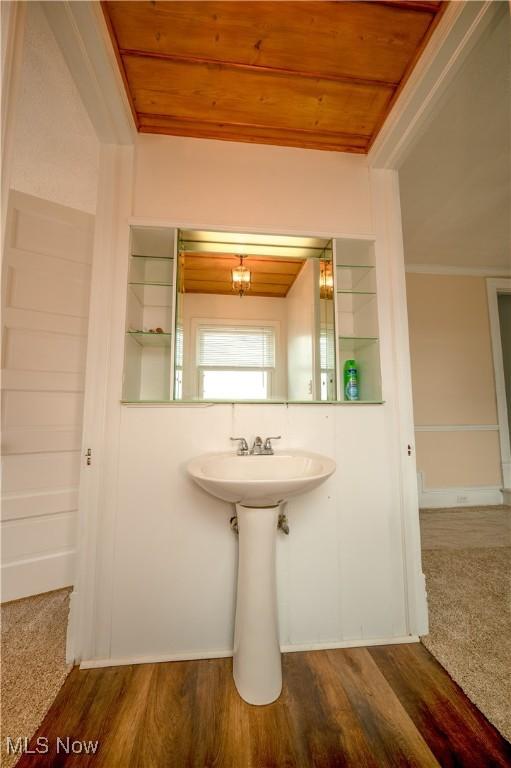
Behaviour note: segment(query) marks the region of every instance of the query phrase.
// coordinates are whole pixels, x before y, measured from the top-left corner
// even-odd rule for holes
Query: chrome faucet
[[[261,437],[257,436],[254,440],[252,447],[250,449],[245,438],[241,437],[231,437],[231,441],[239,441],[239,446],[237,452],[237,456],[258,455],[274,455],[274,451],[271,442],[272,440],[281,439],[281,436],[272,436],[268,437],[263,441]]]
[[[270,440],[281,439],[281,436],[272,436],[268,437],[263,441],[259,436],[255,438],[250,454],[255,455],[273,455],[274,453],[273,447]]]
[[[237,452],[237,456],[245,456],[249,455],[249,447],[247,442],[245,438],[241,437],[231,437],[230,440],[235,441],[239,441],[239,444]]]
[[[266,455],[274,455],[274,451],[271,442],[273,440],[281,439],[281,436],[271,436],[266,438],[264,442],[263,449],[263,454]]]

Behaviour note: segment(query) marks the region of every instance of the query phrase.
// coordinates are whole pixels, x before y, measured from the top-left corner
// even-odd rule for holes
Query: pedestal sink
[[[311,490],[326,480],[335,470],[335,462],[327,457],[305,451],[278,451],[272,455],[239,456],[233,453],[206,454],[190,461],[187,470],[196,483],[216,497],[236,504],[239,535],[239,555],[233,669],[234,680],[240,696],[250,704],[267,704],[277,699],[282,689],[281,659],[279,644],[276,587],[275,552],[277,524],[280,504],[292,496]]]

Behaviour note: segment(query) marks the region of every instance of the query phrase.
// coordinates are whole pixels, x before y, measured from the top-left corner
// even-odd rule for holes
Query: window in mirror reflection
[[[225,399],[229,400],[250,399],[270,399],[272,392],[272,376],[275,370],[275,332],[272,326],[241,326],[234,323],[230,325],[199,325],[196,332],[197,348],[197,366],[199,370],[199,398],[204,399]]]
[[[179,232],[177,287],[174,398],[188,400],[294,400],[298,401],[334,400],[336,396],[334,308],[331,241],[323,238],[262,235],[191,230]],[[246,292],[236,291],[233,275],[241,263],[250,275]]]

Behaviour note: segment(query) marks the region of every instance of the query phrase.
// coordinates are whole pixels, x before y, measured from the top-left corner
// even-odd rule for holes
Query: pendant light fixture
[[[233,292],[237,293],[241,298],[250,290],[251,284],[251,273],[249,269],[243,265],[244,256],[240,255],[239,257],[240,261],[239,265],[231,270],[232,281],[232,286]]]
[[[322,260],[320,262],[320,298],[325,299],[333,299],[333,282],[332,265],[330,261]]]

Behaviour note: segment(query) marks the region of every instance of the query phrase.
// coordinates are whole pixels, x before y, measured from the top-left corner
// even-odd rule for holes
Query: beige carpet
[[[429,607],[430,635],[421,639],[424,644],[477,706],[507,739],[511,742],[511,548],[502,546],[459,549],[432,549],[423,551],[423,566],[426,577]]]
[[[1,605],[1,649],[2,653],[1,678],[1,763],[4,768],[9,768],[16,763],[18,756],[6,755],[6,737],[31,736],[42,721],[70,670],[65,661],[66,634],[69,608],[69,589],[64,589]]]

